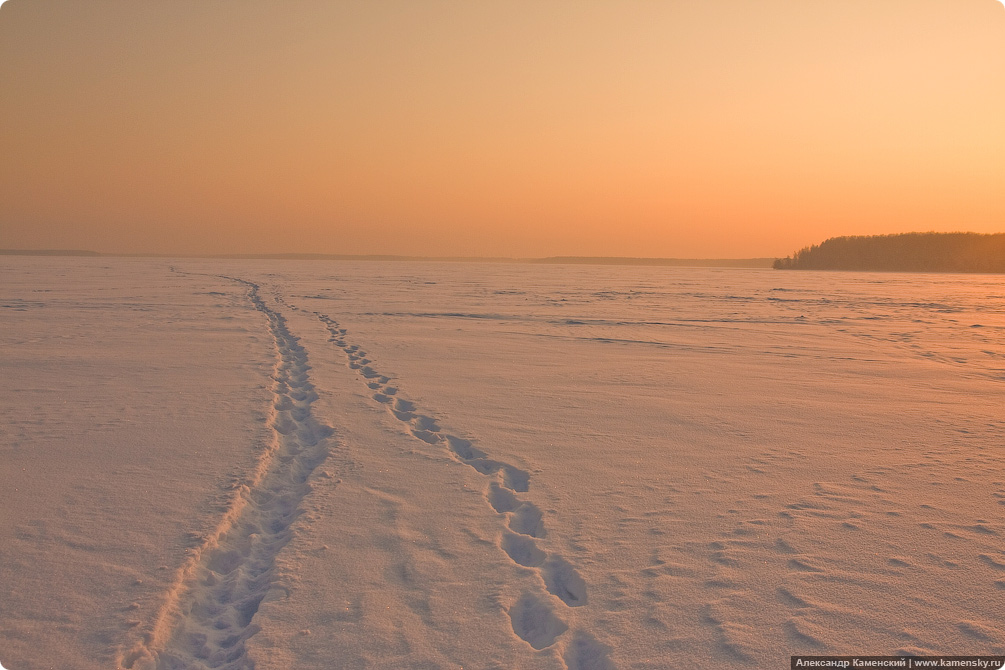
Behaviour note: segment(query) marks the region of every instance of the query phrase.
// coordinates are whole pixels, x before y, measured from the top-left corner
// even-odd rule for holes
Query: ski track
[[[311,404],[318,397],[310,381],[307,352],[290,332],[281,313],[268,307],[260,296],[258,284],[232,277],[223,277],[248,287],[248,296],[255,308],[266,316],[276,349],[276,362],[272,376],[273,399],[270,422],[274,437],[261,455],[256,468],[243,482],[234,483],[232,499],[220,524],[192,553],[179,572],[153,625],[143,640],[119,660],[121,666],[128,669],[181,670],[254,670],[254,661],[247,657],[245,642],[259,630],[253,618],[276,579],[276,557],[293,536],[293,524],[302,512],[301,503],[311,490],[308,480],[315,469],[327,458],[332,428],[317,423],[311,413]]]
[[[537,573],[545,589],[553,598],[539,592],[527,591],[507,610],[514,633],[536,650],[551,647],[570,630],[560,613],[562,607],[580,607],[587,604],[587,585],[572,564],[558,554],[545,552],[537,546],[536,540],[545,537],[546,531],[541,510],[530,501],[521,500],[518,494],[529,491],[530,474],[508,463],[493,459],[466,439],[445,432],[434,417],[420,411],[415,403],[403,398],[389,376],[381,373],[360,346],[347,341],[347,330],[326,314],[310,311],[329,330],[329,340],[345,354],[349,368],[354,370],[369,390],[372,399],[381,405],[415,438],[427,444],[444,448],[455,460],[472,468],[488,479],[484,495],[486,504],[506,519],[499,546],[513,562]],[[562,659],[568,670],[616,670],[609,656],[612,650],[584,630],[570,632]],[[277,299],[291,309],[307,312],[289,304]]]

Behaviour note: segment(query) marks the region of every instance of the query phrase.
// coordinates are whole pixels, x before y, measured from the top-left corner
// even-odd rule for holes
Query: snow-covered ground
[[[1005,653],[1001,616],[1005,602],[1005,291],[999,277],[582,266],[44,258],[0,258],[0,496],[0,660],[6,668],[395,668],[594,669],[786,667],[790,653]]]

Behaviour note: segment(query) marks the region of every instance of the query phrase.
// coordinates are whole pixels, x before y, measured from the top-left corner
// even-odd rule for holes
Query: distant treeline
[[[776,269],[843,270],[870,271],[985,273],[1005,273],[1005,233],[993,234],[963,233],[936,233],[932,232],[871,236],[849,236],[833,238],[796,252],[793,256],[776,260],[772,266]]]

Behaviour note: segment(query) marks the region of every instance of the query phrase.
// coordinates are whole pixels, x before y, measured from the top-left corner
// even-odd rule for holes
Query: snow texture
[[[782,667],[791,654],[1005,654],[999,614],[1005,604],[1005,475],[1002,465],[1005,364],[1005,299],[999,277],[505,264],[0,258],[0,398],[6,414],[0,428],[0,657],[11,670],[59,667],[90,669],[470,668],[545,670]]]

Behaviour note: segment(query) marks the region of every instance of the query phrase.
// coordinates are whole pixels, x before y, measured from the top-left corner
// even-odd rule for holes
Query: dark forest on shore
[[[1005,233],[991,234],[965,233],[939,233],[929,232],[871,236],[850,236],[830,238],[820,244],[804,248],[789,257],[775,260],[774,269],[927,272],[992,273],[1005,273]]]

